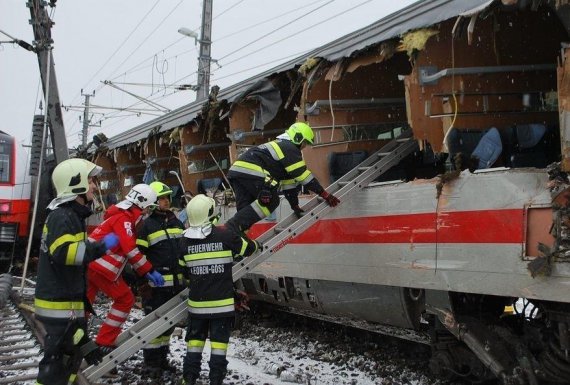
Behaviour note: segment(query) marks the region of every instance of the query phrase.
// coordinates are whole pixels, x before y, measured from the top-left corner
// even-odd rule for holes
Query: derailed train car
[[[570,293],[569,215],[567,186],[570,84],[570,6],[567,1],[434,1],[421,1],[348,36],[233,87],[212,93],[207,104],[191,104],[112,139],[98,150],[95,161],[107,170],[102,182],[106,196],[152,175],[177,185],[172,169],[179,169],[184,190],[215,192],[222,183],[218,166],[223,170],[245,149],[275,137],[296,120],[307,120],[316,131],[316,145],[304,151],[305,162],[323,184],[333,181],[404,130],[412,130],[419,150],[299,235],[239,282],[253,299],[313,312],[427,332],[433,350],[431,368],[442,376],[487,379],[496,377],[506,384],[567,383],[570,376]],[[273,220],[259,222],[251,231],[251,237],[268,230],[291,211],[281,205]],[[503,309],[521,297],[533,305],[533,312],[509,315]],[[223,205],[228,196],[218,193]],[[116,164],[119,178],[112,172]]]

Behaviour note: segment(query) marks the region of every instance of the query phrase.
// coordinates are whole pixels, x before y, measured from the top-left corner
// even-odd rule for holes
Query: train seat
[[[509,155],[506,164],[512,168],[525,167],[531,167],[544,168],[555,159],[549,159],[549,153],[552,148],[553,130],[549,130],[544,124],[522,124],[507,128],[506,134],[509,150]]]
[[[490,168],[497,160],[502,152],[502,143],[500,134],[496,127],[491,127],[481,138],[479,142],[471,154],[471,156],[478,158],[478,169],[483,169]]]

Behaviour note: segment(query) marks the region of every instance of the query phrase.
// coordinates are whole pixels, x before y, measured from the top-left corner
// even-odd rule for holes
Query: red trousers
[[[121,332],[122,326],[128,317],[135,300],[134,296],[130,288],[125,282],[121,275],[116,281],[112,281],[95,271],[88,269],[88,275],[87,296],[90,302],[93,303],[98,292],[101,291],[114,301],[107,316],[99,331],[95,341],[98,345],[107,346],[114,346],[116,339]]]

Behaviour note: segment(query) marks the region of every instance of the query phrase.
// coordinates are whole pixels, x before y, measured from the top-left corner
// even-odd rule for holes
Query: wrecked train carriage
[[[434,1],[417,3],[366,28],[247,81],[221,91],[215,98],[227,101],[214,115],[195,102],[137,129],[129,141],[122,138],[111,140],[109,153],[126,152],[138,167],[138,183],[149,168],[172,185],[178,184],[168,164],[152,163],[148,157],[178,159],[184,189],[196,192],[202,179],[221,178],[214,157],[224,170],[246,147],[269,141],[295,120],[306,120],[316,129],[317,145],[303,151],[308,166],[324,184],[333,181],[403,131],[412,129],[419,149],[296,238],[239,282],[253,299],[320,314],[337,315],[428,333],[433,350],[431,369],[445,377],[501,378],[504,383],[565,383],[570,366],[568,359],[570,310],[566,288],[570,272],[565,250],[565,207],[554,211],[549,186],[563,190],[567,181],[563,172],[551,183],[544,167],[561,158],[560,135],[565,163],[568,87],[568,3],[557,1]],[[504,307],[523,297],[535,307],[532,314],[504,315]],[[274,220],[258,222],[250,235],[261,234],[291,212],[284,204],[276,211]],[[215,115],[216,123],[202,121]]]

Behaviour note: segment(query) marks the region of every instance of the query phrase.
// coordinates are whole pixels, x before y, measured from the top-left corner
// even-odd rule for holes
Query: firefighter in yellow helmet
[[[292,125],[281,135],[277,139],[247,150],[229,169],[228,178],[236,195],[237,213],[227,223],[238,231],[244,231],[250,228],[253,224],[267,216],[277,208],[279,204],[278,190],[281,189],[296,215],[300,217],[302,211],[299,206],[298,187],[300,185],[324,198],[329,205],[333,207],[340,203],[339,199],[324,190],[319,182],[307,167],[302,157],[301,149],[308,145],[313,145],[314,139],[314,132],[307,123],[297,122]]]
[[[223,226],[217,226],[212,223],[216,218],[215,211],[215,201],[211,198],[199,193],[186,206],[189,225],[180,241],[180,256],[187,269],[189,294],[188,299],[189,322],[186,335],[187,351],[183,365],[183,380],[186,385],[195,384],[200,375],[201,359],[206,339],[210,337],[211,353],[209,364],[210,368],[210,385],[221,385],[226,374],[228,361],[226,355],[234,317],[234,297],[232,273],[232,266],[235,256],[245,257],[254,253],[259,246],[256,242],[239,235],[234,231]]]
[[[149,185],[157,194],[157,204],[155,209],[143,222],[137,230],[137,245],[146,256],[157,271],[161,273],[165,281],[163,287],[156,287],[150,282],[144,282],[139,288],[139,292],[142,298],[142,303],[145,314],[149,314],[172,298],[185,287],[183,272],[184,265],[180,263],[178,256],[178,241],[182,234],[185,227],[182,223],[170,209],[171,205],[172,191],[169,186],[159,181],[155,181]],[[168,361],[169,346],[170,336],[174,330],[174,326],[149,342],[143,350],[143,355],[146,372],[152,376],[159,376],[164,371],[176,372],[174,368]]]
[[[43,229],[35,295],[35,316],[44,326],[47,332],[44,347],[44,356],[40,362],[37,383],[41,385],[66,385],[74,382],[83,357],[80,348],[89,341],[85,313],[89,306],[85,301],[86,269],[88,263],[104,255],[107,250],[116,246],[119,238],[112,232],[98,242],[93,242],[87,238],[85,221],[92,213],[90,206],[94,198],[95,183],[92,179],[101,172],[101,167],[83,159],[68,159],[57,165],[52,174],[52,179],[57,195],[48,206],[49,213]],[[86,358],[89,363],[99,362],[102,356],[98,350],[93,350]]]

